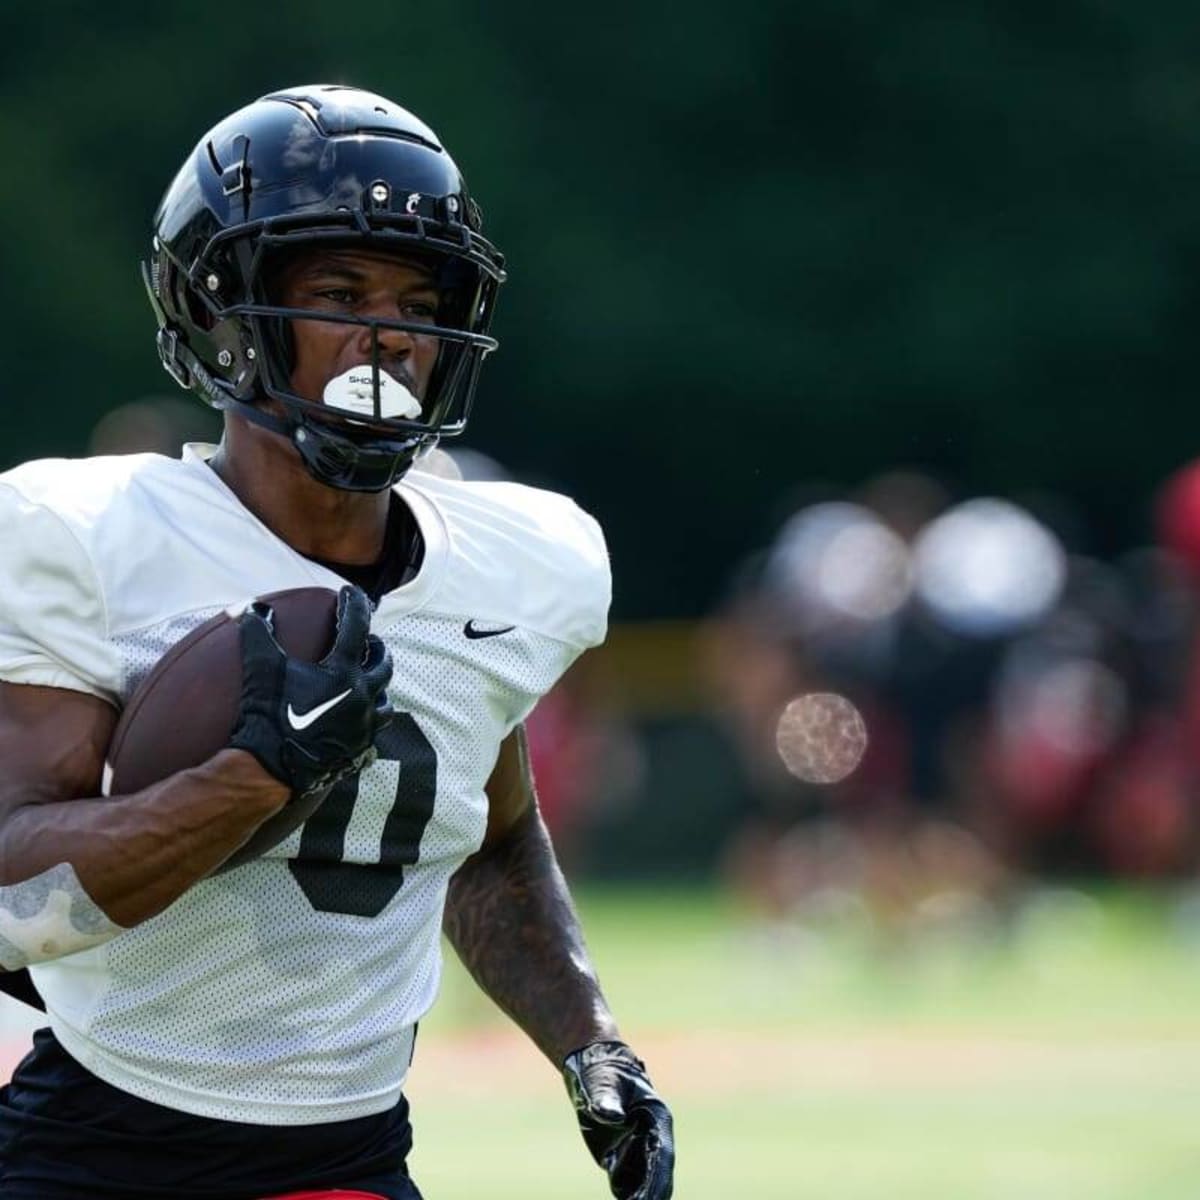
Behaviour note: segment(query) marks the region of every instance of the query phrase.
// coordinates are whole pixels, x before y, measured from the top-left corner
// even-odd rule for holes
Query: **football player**
[[[611,587],[599,526],[565,497],[513,484],[453,482],[412,468],[437,441],[463,430],[483,357],[503,265],[459,172],[431,129],[389,100],[350,87],[310,86],[274,93],[227,117],[200,140],[162,199],[144,272],[165,369],[225,415],[220,447],[188,447],[180,461],[152,455],[29,462],[0,477],[0,967],[12,974],[28,968],[50,1021],[0,1097],[0,1190],[8,1200],[250,1199],[331,1188],[396,1200],[419,1196],[404,1164],[412,1140],[403,1089],[418,1023],[437,993],[442,929],[482,987],[563,1073],[586,1142],[617,1197],[664,1200],[672,1194],[673,1122],[604,1002],[534,797],[521,721],[579,653],[603,639]],[[172,644],[209,617],[250,597],[315,585],[339,592],[335,651],[318,667],[289,659],[274,640],[268,606],[247,606],[240,618],[241,710],[228,749],[139,793],[101,798],[104,757],[121,705]],[[329,794],[310,819],[262,858],[213,874],[269,816],[324,788]]]

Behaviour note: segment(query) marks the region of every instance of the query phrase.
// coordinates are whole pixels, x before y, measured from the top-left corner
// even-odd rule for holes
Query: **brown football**
[[[104,795],[129,795],[184,769],[197,766],[228,745],[239,712],[242,675],[237,613],[223,612],[206,621],[173,646],[139,685],[121,714],[108,750],[104,778]],[[337,593],[325,588],[311,587],[278,592],[260,598],[273,608],[275,637],[290,656],[317,662],[331,649],[335,633]],[[323,797],[318,795],[302,804],[294,800],[258,828],[247,843],[216,870],[223,871],[257,857],[284,839],[310,815]]]

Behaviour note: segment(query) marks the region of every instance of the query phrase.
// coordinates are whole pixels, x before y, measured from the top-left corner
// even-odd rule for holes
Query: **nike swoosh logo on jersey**
[[[512,625],[492,628],[479,628],[473,619],[467,621],[463,628],[464,635],[469,639],[478,639],[496,636],[510,632],[516,628]]]
[[[302,731],[339,703],[351,693],[352,689],[348,688],[340,694],[302,714],[295,711],[290,703],[287,708],[287,719],[292,728],[297,731]]]

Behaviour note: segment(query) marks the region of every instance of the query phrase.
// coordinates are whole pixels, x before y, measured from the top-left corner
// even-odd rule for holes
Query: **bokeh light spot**
[[[966,501],[934,521],[920,534],[915,547],[917,593],[943,624],[961,634],[988,636],[1008,633],[1042,618],[1058,599],[1066,577],[1066,555],[1057,538],[1028,512],[1006,501],[988,497]]]
[[[783,763],[791,773],[806,782],[824,784],[837,783],[851,774],[860,764],[868,742],[866,725],[857,707],[844,696],[832,693],[811,693],[793,699],[783,710],[776,729],[776,746]]]

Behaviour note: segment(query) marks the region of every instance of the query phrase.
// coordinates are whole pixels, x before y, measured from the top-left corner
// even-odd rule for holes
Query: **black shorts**
[[[68,1055],[49,1029],[34,1034],[34,1047],[0,1093],[0,1195],[9,1200],[251,1200],[295,1190],[336,1187],[374,1192],[393,1200],[421,1200],[404,1164],[413,1143],[406,1099],[385,1113],[346,1121],[304,1126],[265,1126],[222,1121],[183,1113],[137,1098],[98,1079]]]

